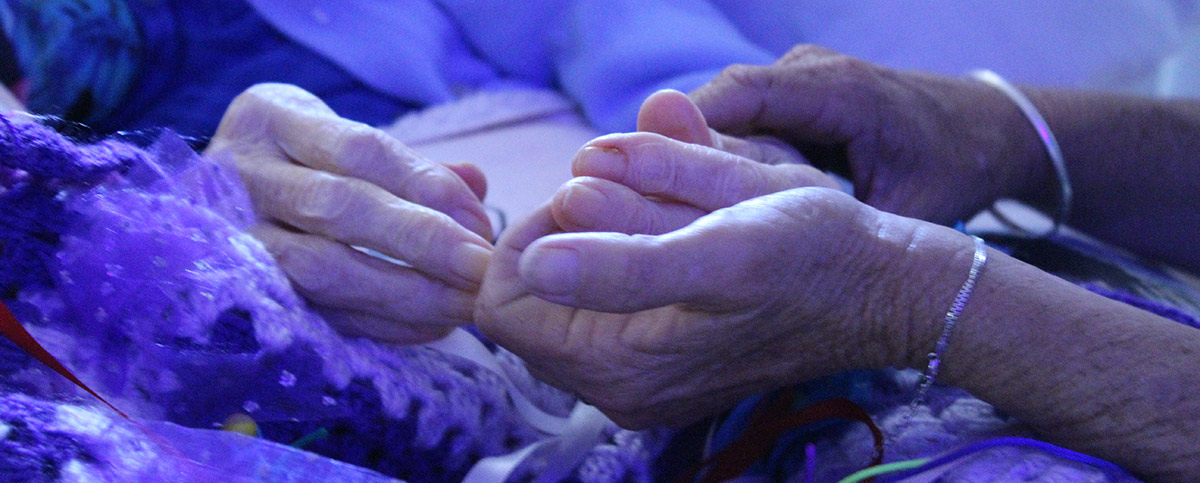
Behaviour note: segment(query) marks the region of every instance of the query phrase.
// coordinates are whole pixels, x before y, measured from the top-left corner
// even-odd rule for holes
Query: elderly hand
[[[840,192],[822,188],[800,188],[755,198],[707,215],[678,230],[656,236],[613,233],[565,233],[546,207],[501,237],[480,295],[475,317],[483,333],[523,357],[537,377],[578,394],[625,427],[637,428],[654,424],[683,425],[729,407],[750,394],[847,369],[906,364],[909,351],[904,334],[908,314],[890,304],[906,282],[913,288],[924,286],[899,262],[916,236],[910,220],[883,214]],[[621,212],[633,206],[615,206]]]
[[[652,95],[642,105],[638,121],[639,133],[610,135],[595,139],[582,148],[572,162],[573,179],[559,189],[550,208],[556,223],[566,231],[616,231],[632,234],[661,234],[683,226],[710,212],[758,196],[801,186],[838,187],[835,181],[812,167],[794,149],[771,138],[742,139],[717,133],[708,127],[702,114],[685,94],[665,89]]]
[[[486,187],[482,174],[471,165],[445,166],[430,162],[379,130],[341,118],[314,96],[291,85],[263,84],[251,88],[232,101],[205,155],[231,157],[247,187],[260,222],[251,231],[266,246],[298,289],[335,327],[346,333],[402,343],[419,342],[438,338],[455,326],[470,323],[475,295],[490,257],[491,226],[481,203]],[[406,263],[407,267],[364,254],[352,247],[366,248]]]
[[[774,135],[796,146],[818,166],[848,168],[857,197],[878,209],[946,224],[964,219],[1003,197],[1020,199],[1037,206],[1048,206],[1056,193],[1052,168],[1033,130],[1011,101],[993,88],[982,83],[886,69],[815,46],[799,46],[771,66],[733,66],[691,94],[712,127],[725,133]]]
[[[891,297],[901,276],[881,269],[882,260],[902,254],[910,241],[909,232],[880,222],[889,217],[831,189],[791,187],[833,184],[825,175],[805,165],[767,165],[714,148],[680,142],[656,134],[638,133],[602,137],[582,148],[573,163],[574,171],[604,178],[578,178],[564,185],[549,204],[501,237],[480,294],[475,318],[484,334],[523,357],[535,376],[577,393],[625,427],[685,424],[730,406],[751,393],[848,368],[882,366],[898,360],[903,350],[887,345],[904,339],[883,337],[884,315],[866,310]],[[678,110],[680,127],[648,121],[645,126],[693,140],[704,131],[675,95],[646,101],[651,110]]]

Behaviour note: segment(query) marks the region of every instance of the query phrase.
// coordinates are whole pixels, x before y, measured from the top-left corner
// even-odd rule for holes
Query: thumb
[[[639,131],[654,133],[685,143],[696,144],[721,150],[763,163],[772,165],[794,163],[808,164],[806,159],[794,148],[781,141],[765,136],[757,136],[752,139],[745,139],[720,133],[710,128],[700,107],[688,95],[678,91],[666,89],[655,92],[644,101],[639,112],[637,127]]]
[[[656,133],[682,142],[714,147],[714,140],[703,115],[698,107],[682,92],[667,89],[655,92],[644,101],[638,113],[637,126],[638,131]]]
[[[744,231],[737,220],[727,217],[719,223],[706,222],[711,214],[680,230],[657,236],[610,233],[565,233],[546,236],[532,243],[522,254],[518,264],[518,272],[530,292],[542,299],[559,304],[606,312],[628,313],[679,303],[718,310],[731,301],[724,294],[729,287],[744,285],[738,278],[747,272],[737,267],[754,266],[754,258],[763,251],[747,249],[747,238],[737,234]]]

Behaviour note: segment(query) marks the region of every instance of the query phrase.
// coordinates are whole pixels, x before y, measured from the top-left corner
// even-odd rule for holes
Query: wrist
[[[944,226],[873,210],[877,218],[874,229],[868,231],[870,249],[865,250],[863,269],[856,276],[865,281],[860,293],[860,303],[847,304],[847,308],[857,311],[840,316],[861,330],[852,367],[865,368],[880,368],[891,367],[925,369],[928,362],[927,355],[935,348],[948,309],[954,304],[955,297],[964,284],[975,255],[975,246],[971,237]]]
[[[956,320],[970,310],[970,289],[963,293],[965,283],[974,264],[976,252],[973,238],[952,229],[929,223],[897,217],[891,222],[911,225],[908,241],[903,247],[893,247],[887,270],[892,273],[890,287],[878,292],[887,296],[877,306],[888,307],[875,321],[874,346],[882,348],[883,359],[874,361],[873,367],[894,367],[927,370],[930,353],[935,350],[947,324],[947,314],[957,303],[964,306],[961,313],[955,315]],[[956,302],[959,295],[967,297]],[[955,343],[950,339],[949,347]]]
[[[1062,184],[1056,171],[1055,155],[1061,159],[1061,152],[1052,155],[1051,150],[1059,150],[1051,129],[1040,114],[1044,100],[1041,92],[1028,88],[1011,86],[1002,80],[997,81],[1014,90],[1011,94],[1005,92],[1003,87],[978,80],[979,87],[988,90],[986,97],[987,112],[995,113],[994,125],[1000,137],[995,144],[1001,151],[994,156],[994,161],[1004,165],[1006,173],[1004,186],[996,192],[997,198],[1009,198],[1022,202],[1053,217],[1060,209],[1063,201]],[[1029,105],[1023,108],[1018,98],[1029,101]]]

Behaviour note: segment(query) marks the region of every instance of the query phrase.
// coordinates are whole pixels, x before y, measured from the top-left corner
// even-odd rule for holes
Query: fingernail
[[[476,244],[464,242],[456,247],[451,253],[451,270],[456,274],[474,283],[480,283],[484,276],[490,259],[491,253],[489,250]]]
[[[602,213],[609,204],[603,193],[581,183],[570,183],[562,198],[561,205],[562,210],[576,222],[587,222],[592,220],[593,214]]]
[[[547,248],[528,252],[521,258],[518,269],[522,278],[535,292],[546,295],[568,295],[575,292],[579,282],[580,271],[578,254],[575,250],[562,248]]]
[[[581,150],[576,161],[575,171],[577,176],[591,176],[619,182],[623,179],[627,164],[627,159],[624,153],[618,148],[590,146]]]

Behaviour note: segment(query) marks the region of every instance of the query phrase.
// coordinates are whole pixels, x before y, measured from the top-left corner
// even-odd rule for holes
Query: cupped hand
[[[754,198],[713,212],[680,229],[660,235],[629,235],[621,233],[565,232],[546,206],[501,237],[480,293],[475,319],[486,336],[524,358],[535,376],[579,395],[624,427],[637,428],[660,424],[680,426],[727,408],[751,394],[851,368],[882,367],[904,360],[904,349],[891,345],[904,339],[887,335],[898,328],[885,301],[895,298],[901,277],[883,261],[901,255],[912,239],[904,230],[883,229],[877,211],[838,191],[822,188],[799,188]]]
[[[444,166],[425,159],[382,131],[341,118],[313,95],[290,85],[263,84],[252,87],[232,101],[205,155],[231,158],[245,183],[259,221],[250,231],[266,246],[297,288],[339,331],[402,343],[419,342],[439,337],[458,325],[470,323],[475,296],[490,256],[491,227],[481,202],[486,186],[481,172],[471,165]],[[365,248],[403,262],[399,265],[364,253]]]
[[[945,224],[962,220],[1003,197],[1023,200],[1035,205],[1045,204],[1044,193],[1053,193],[1054,174],[1035,133],[1011,101],[991,87],[978,82],[887,69],[816,46],[799,46],[771,66],[734,65],[690,95],[714,129],[732,134],[766,134],[778,137],[798,148],[818,167],[849,170],[856,197],[881,210]]]
[[[652,95],[642,104],[638,121],[639,132],[608,135],[595,139],[584,146],[572,161],[573,179],[558,190],[550,207],[556,223],[567,231],[616,231],[632,234],[661,234],[686,225],[706,214],[751,198],[796,187],[817,186],[837,189],[836,181],[813,167],[794,149],[774,139],[763,137],[744,139],[718,133],[708,127],[702,114],[687,96],[677,91],[663,90]]]
[[[888,236],[880,237],[879,212],[830,187],[835,183],[813,168],[802,164],[769,165],[710,146],[717,143],[734,142],[733,150],[760,157],[772,147],[713,136],[685,96],[665,92],[646,101],[640,127],[668,134],[639,133],[601,137],[580,150],[572,166],[576,174],[591,174],[565,184],[552,201],[501,236],[480,293],[475,320],[486,335],[524,358],[534,375],[580,395],[623,426],[634,428],[655,424],[682,425],[729,407],[749,394],[852,367],[881,366],[899,351],[888,346],[879,314],[868,318],[868,307],[887,298],[892,281],[881,276],[879,257],[889,247],[902,252],[909,241],[902,230],[883,230]]]

